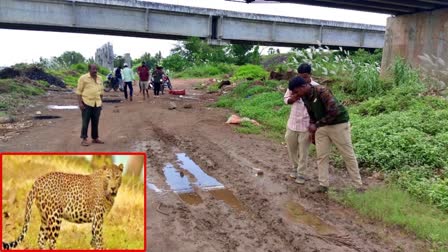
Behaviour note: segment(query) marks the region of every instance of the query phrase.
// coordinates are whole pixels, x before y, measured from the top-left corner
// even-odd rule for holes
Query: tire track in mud
[[[230,180],[236,177],[240,180],[236,189],[232,183],[223,183],[234,190],[248,211],[243,213],[238,213],[228,207],[224,209],[211,202],[212,198],[205,198],[206,212],[200,211],[196,213],[193,209],[190,213],[198,235],[206,235],[213,241],[220,244],[223,251],[245,251],[249,250],[276,251],[321,251],[325,250],[332,251],[360,251],[346,239],[309,235],[303,231],[290,229],[283,218],[278,214],[278,210],[272,210],[273,205],[268,198],[259,193],[257,188],[251,187],[253,181],[243,179],[255,173],[247,167],[253,166],[252,162],[248,161],[234,153],[223,150],[220,146],[212,143],[207,139],[199,136],[181,138],[176,137],[153,125],[153,130],[163,143],[166,153],[173,153],[174,149],[183,149],[194,159],[209,171],[224,170],[228,173],[225,177]],[[158,173],[162,175],[161,166],[161,158],[163,154],[158,153],[153,155],[158,156],[155,161]],[[276,192],[281,195],[287,193],[284,189]],[[207,146],[206,150],[195,146]],[[240,224],[232,225],[231,221],[236,221]],[[150,148],[150,152],[158,151]],[[164,157],[166,161],[171,159]],[[200,143],[196,143],[200,139]]]

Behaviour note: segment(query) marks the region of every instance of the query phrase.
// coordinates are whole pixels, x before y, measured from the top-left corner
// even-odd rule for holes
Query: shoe
[[[297,173],[295,172],[291,172],[289,175],[290,177],[295,179],[297,177]]]
[[[131,102],[133,100],[131,96],[130,99]]]
[[[101,139],[96,139],[92,140],[92,143],[99,144],[103,144],[106,142],[99,140]]]
[[[327,193],[328,191],[328,187],[320,185],[316,187],[311,189],[310,190],[311,193]]]
[[[83,139],[81,143],[82,146],[89,146],[90,145],[88,141],[86,140],[88,139]]]
[[[299,184],[303,184],[301,185],[305,184],[306,179],[302,176],[298,176],[295,180],[295,183]]]

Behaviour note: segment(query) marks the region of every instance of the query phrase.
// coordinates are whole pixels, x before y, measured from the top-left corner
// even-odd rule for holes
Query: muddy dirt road
[[[399,229],[386,227],[382,224],[361,218],[352,210],[344,207],[325,196],[309,194],[308,188],[316,183],[315,160],[310,159],[308,174],[313,179],[304,186],[297,186],[288,176],[290,166],[285,146],[279,143],[261,136],[244,135],[234,132],[231,126],[225,124],[229,111],[207,106],[218,97],[191,87],[200,80],[173,80],[175,88],[187,88],[187,98],[168,95],[143,101],[141,96],[136,96],[133,102],[105,103],[100,120],[100,136],[107,144],[81,147],[79,138],[81,121],[79,110],[48,110],[47,105],[76,105],[76,96],[72,93],[54,92],[33,102],[33,106],[22,111],[25,117],[35,116],[37,110],[42,115],[60,116],[62,118],[45,120],[33,120],[32,126],[14,130],[0,129],[0,151],[68,151],[72,152],[107,151],[145,151],[148,155],[148,166],[147,175],[148,185],[147,232],[148,250],[153,252],[166,251],[368,251],[427,251],[427,245]],[[332,185],[343,186],[348,174],[333,171]],[[122,99],[119,93],[106,93],[106,99]],[[178,108],[169,111],[170,102],[174,102]],[[29,121],[23,125],[32,125]],[[375,181],[365,180],[371,184]]]

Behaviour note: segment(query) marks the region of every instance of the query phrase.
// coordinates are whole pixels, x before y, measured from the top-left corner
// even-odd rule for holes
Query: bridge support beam
[[[385,73],[393,63],[397,57],[401,57],[414,67],[418,67],[428,74],[448,84],[448,8],[434,11],[393,17],[388,18],[385,36],[385,43],[383,51],[382,64],[382,72]]]

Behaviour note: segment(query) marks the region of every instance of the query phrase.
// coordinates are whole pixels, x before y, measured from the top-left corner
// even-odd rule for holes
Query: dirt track
[[[0,144],[0,151],[69,151],[73,152],[108,151],[146,151],[148,155],[147,179],[152,189],[148,189],[148,220],[147,235],[149,251],[366,251],[427,251],[427,245],[398,229],[386,227],[379,223],[363,219],[352,210],[345,208],[324,196],[308,194],[308,188],[316,182],[315,160],[310,159],[308,175],[313,178],[307,185],[300,187],[287,177],[290,167],[285,146],[264,137],[238,134],[233,131],[232,127],[224,123],[230,111],[206,106],[216,99],[216,95],[210,95],[191,88],[198,80],[183,81],[173,80],[175,88],[187,88],[188,99],[168,95],[143,101],[141,96],[137,96],[133,102],[115,103],[105,103],[100,122],[100,137],[106,141],[105,145],[80,146],[80,110],[47,110],[46,105],[76,105],[75,94],[57,92],[36,101],[34,107],[23,110],[24,117],[34,116],[37,110],[43,115],[59,115],[60,119],[33,121],[33,126],[19,131],[0,130],[4,140]],[[182,169],[178,153],[184,153],[206,173],[225,187],[217,189],[202,181],[196,170]],[[347,176],[344,172],[332,171],[332,185],[343,186]],[[188,193],[175,193],[166,181],[166,175],[182,189],[191,187]],[[105,97],[117,99],[119,93],[110,92]],[[178,107],[173,110],[168,110],[169,102],[175,102]],[[187,103],[193,108],[183,108]]]

